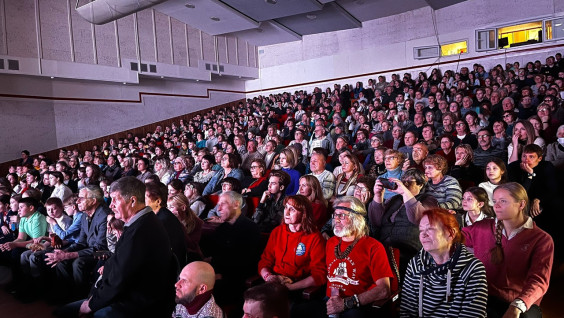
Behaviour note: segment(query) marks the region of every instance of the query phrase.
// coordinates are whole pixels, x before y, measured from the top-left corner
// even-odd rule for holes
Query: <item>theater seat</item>
[[[399,301],[398,303],[400,288],[400,275],[399,270],[400,254],[400,250],[396,248],[386,247],[386,252],[388,256],[389,263],[392,270],[393,276],[390,281],[390,296],[384,299],[380,300],[374,302],[372,306],[379,310],[377,311],[387,317],[392,317],[397,316],[399,308]]]

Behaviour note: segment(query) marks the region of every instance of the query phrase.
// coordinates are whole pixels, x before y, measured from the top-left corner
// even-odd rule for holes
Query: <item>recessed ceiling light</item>
[[[196,8],[195,7],[195,5],[190,3],[186,3],[188,4],[185,4],[185,7],[192,9]]]
[[[265,0],[266,3],[273,4],[277,4],[277,0]]]
[[[196,79],[196,82],[199,82],[199,79]]]
[[[210,17],[210,19],[217,22],[220,21],[220,18],[216,17]]]
[[[52,76],[49,78],[53,79],[56,77]]]
[[[164,76],[161,76],[161,79],[164,79]]]
[[[307,17],[305,18],[311,19],[309,20],[313,20],[317,18],[317,16],[313,14],[309,14],[305,16]]]
[[[128,83],[124,82],[122,83],[125,85]]]

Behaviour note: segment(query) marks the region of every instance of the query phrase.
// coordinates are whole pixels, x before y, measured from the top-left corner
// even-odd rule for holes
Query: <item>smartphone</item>
[[[384,178],[379,178],[379,179],[382,184],[382,185],[385,189],[396,190],[398,187],[396,183],[389,180],[390,179]]]

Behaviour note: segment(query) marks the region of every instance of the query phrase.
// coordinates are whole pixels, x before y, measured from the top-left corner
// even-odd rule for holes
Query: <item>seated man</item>
[[[90,283],[93,277],[93,271],[98,261],[94,256],[94,251],[104,251],[108,250],[106,237],[108,208],[103,204],[104,200],[102,190],[96,186],[88,186],[79,190],[79,195],[77,201],[79,211],[83,212],[81,223],[81,227],[78,242],[71,245],[65,249],[57,249],[50,253],[45,254],[46,258],[43,259],[36,257],[32,259],[33,265],[39,268],[44,272],[50,269],[47,266],[55,268],[58,284],[56,284],[62,292],[71,293],[73,288],[78,293],[86,294],[90,286]]]
[[[223,314],[222,310],[216,303],[212,294],[215,283],[215,272],[212,266],[204,262],[197,261],[186,265],[180,274],[179,279],[175,285],[176,289],[176,294],[175,301],[177,304],[173,317],[179,318],[202,317],[222,318]]]
[[[174,290],[174,283],[177,269],[166,230],[158,218],[145,203],[145,185],[135,177],[123,177],[111,184],[110,193],[112,200],[111,207],[115,214],[116,219],[124,221],[124,231],[117,244],[115,252],[105,263],[102,276],[87,300],[75,302],[62,308],[60,313],[66,316],[76,316],[78,306],[78,316],[109,317],[168,317],[174,308],[173,298]]]
[[[258,225],[245,216],[241,215],[241,207],[243,202],[243,198],[241,194],[232,191],[228,191],[221,194],[218,203],[220,218],[222,222],[210,236],[206,240],[209,245],[207,251],[203,246],[204,254],[211,257],[211,264],[220,278],[217,283],[216,288],[216,296],[220,305],[222,302],[237,302],[242,300],[241,296],[244,289],[244,280],[254,274],[257,266],[259,257],[260,233]]]
[[[361,201],[353,197],[346,196],[337,199],[334,203],[333,228],[335,236],[328,240],[326,247],[326,258],[328,278],[327,291],[327,296],[330,297],[326,304],[327,315],[333,315],[337,314],[341,317],[373,317],[372,306],[373,301],[387,298],[390,293],[390,280],[393,276],[385,250],[382,244],[376,240],[368,236],[368,226],[366,222],[367,211]]]
[[[269,317],[288,318],[290,317],[289,312],[288,293],[286,288],[282,285],[278,283],[268,283],[249,288],[244,294],[244,306],[243,304],[244,317]]]
[[[538,226],[554,236],[558,233],[558,218],[556,214],[558,210],[559,199],[557,194],[558,184],[556,177],[556,171],[552,163],[543,160],[543,151],[540,146],[533,144],[529,144],[524,147],[520,160],[509,164],[508,171],[509,181],[517,182],[523,186],[527,192],[530,202],[530,216],[533,217]]]
[[[311,175],[315,176],[319,181],[322,188],[323,196],[325,200],[329,200],[333,195],[335,187],[335,176],[329,171],[325,169],[327,157],[321,152],[314,152],[310,159],[310,165]]]
[[[474,151],[474,164],[480,168],[485,169],[487,163],[494,157],[499,158],[503,160],[507,158],[507,154],[505,150],[500,148],[492,146],[492,137],[494,134],[488,128],[484,128],[479,131],[477,135],[478,141],[478,147]]]
[[[253,221],[258,224],[261,232],[270,232],[281,223],[284,211],[284,205],[283,205],[286,189],[290,182],[290,175],[284,171],[280,170],[275,170],[270,173],[270,176],[267,191],[264,192],[253,216]]]

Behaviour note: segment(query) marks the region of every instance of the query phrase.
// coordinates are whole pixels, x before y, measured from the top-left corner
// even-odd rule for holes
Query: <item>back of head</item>
[[[289,312],[288,291],[286,287],[278,283],[267,283],[250,288],[244,292],[244,297],[245,303],[254,302],[260,302],[260,310],[263,318],[273,318],[271,317],[285,318],[289,318]]]

